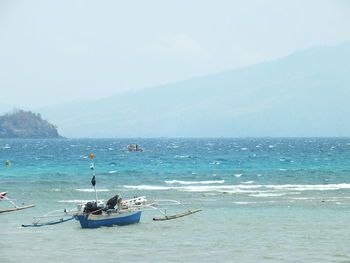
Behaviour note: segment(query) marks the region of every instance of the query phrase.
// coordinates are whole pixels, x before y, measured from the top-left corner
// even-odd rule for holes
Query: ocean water
[[[254,138],[236,139],[220,138],[198,139],[82,139],[48,140],[0,140],[0,192],[7,191],[10,197],[16,199],[18,204],[36,204],[35,208],[9,213],[0,214],[0,262],[215,262],[350,262],[349,234],[350,202],[350,138]],[[144,210],[140,223],[128,226],[93,229],[81,229],[79,223],[74,220],[61,224],[36,228],[24,228],[20,225],[33,222],[33,217],[55,210],[71,209],[80,202],[93,199],[89,153],[95,153],[94,163],[96,171],[98,198],[105,200],[118,193],[125,199],[137,196],[146,196],[148,200],[167,199],[179,200],[191,209],[202,208],[202,212],[174,220],[156,222],[151,219],[161,215],[156,211]],[[142,152],[127,152],[127,145],[131,143],[137,143],[146,150]],[[184,211],[177,207],[169,205],[168,214]],[[0,203],[0,209],[4,209],[9,204]],[[11,161],[11,166],[4,165],[7,160]]]

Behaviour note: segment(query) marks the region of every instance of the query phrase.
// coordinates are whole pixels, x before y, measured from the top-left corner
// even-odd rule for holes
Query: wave
[[[272,203],[276,203],[276,201],[272,201],[271,200],[267,201],[265,201],[261,202],[263,201],[253,202],[246,201],[246,202],[244,201],[232,202],[233,204],[242,205],[257,204],[261,204]]]
[[[212,181],[202,181],[196,182],[182,181],[172,180],[170,181],[164,181],[168,184],[181,184],[184,186],[173,186],[139,185],[131,186],[133,185],[124,185],[123,187],[128,189],[147,190],[173,190],[191,192],[210,192],[233,193],[240,193],[254,195],[257,197],[270,196],[280,196],[294,194],[299,194],[304,191],[331,191],[345,189],[350,189],[350,184],[335,184],[313,185],[294,185],[290,184],[280,185],[255,185],[251,184],[229,185],[206,185],[209,184],[222,184],[224,180]],[[86,189],[86,191],[93,191],[93,189]]]
[[[82,192],[93,192],[96,190],[92,189],[75,189],[75,191]],[[107,189],[96,189],[97,192],[108,192],[111,190]]]
[[[175,158],[178,159],[182,159],[193,158],[189,155],[175,155]]]
[[[80,203],[78,204],[82,203],[86,203],[92,200],[60,200],[56,202],[63,203]]]
[[[128,189],[145,190],[174,190],[192,192],[210,192],[214,191],[221,192],[226,192],[233,191],[237,193],[239,192],[242,193],[253,193],[257,191],[240,189],[239,187],[229,185],[223,186],[210,186],[204,185],[206,186],[160,186],[144,185],[132,186],[128,185],[124,185],[123,187]],[[242,184],[241,188],[245,188],[244,184],[243,186]]]
[[[344,184],[333,184],[313,185],[294,185],[290,184],[282,185],[266,185],[261,187],[263,187],[276,189],[283,190],[304,191],[318,191],[335,190],[346,189],[350,189],[350,184],[348,184],[342,183]]]
[[[221,184],[225,182],[225,180],[221,180],[207,181],[188,181],[172,180],[168,180],[170,181],[165,181],[166,184],[181,184],[185,185],[200,184]]]
[[[264,192],[260,192],[256,194],[251,194],[248,196],[255,197],[276,197],[285,196],[291,193],[278,193]]]
[[[124,185],[123,187],[128,189],[145,190],[167,190],[174,189],[177,187],[172,187],[156,186],[144,185],[132,186],[128,185]]]

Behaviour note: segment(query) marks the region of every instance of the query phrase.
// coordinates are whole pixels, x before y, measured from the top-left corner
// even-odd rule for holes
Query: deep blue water
[[[36,208],[0,215],[0,227],[2,234],[0,245],[4,262],[32,262],[23,260],[24,255],[33,262],[91,262],[98,259],[116,244],[116,250],[103,257],[105,262],[211,262],[215,260],[222,262],[350,262],[350,254],[346,245],[350,240],[346,234],[350,208],[350,138],[249,138],[239,139],[219,138],[197,139],[180,138],[176,139],[163,138],[159,139],[73,139],[51,140],[0,140],[0,192],[6,191],[20,203],[36,203]],[[43,214],[51,210],[69,208],[83,200],[90,200],[94,198],[90,182],[89,153],[94,153],[98,192],[99,198],[105,200],[117,193],[127,198],[144,195],[149,199],[174,199],[182,201],[192,208],[202,208],[203,212],[177,220],[158,223],[152,221],[153,211],[144,211],[140,224],[112,229],[81,230],[77,221],[38,229],[26,229],[19,227],[23,223],[30,223],[33,216]],[[144,148],[144,152],[127,152],[127,145],[131,143],[137,143]],[[86,254],[86,247],[95,247],[89,258]],[[136,244],[140,249],[136,254],[131,251]],[[77,259],[60,260],[69,255]],[[5,166],[7,160],[11,161],[11,166]]]

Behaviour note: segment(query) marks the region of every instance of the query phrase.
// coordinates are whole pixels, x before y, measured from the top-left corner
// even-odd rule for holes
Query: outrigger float
[[[8,202],[14,207],[8,209],[0,210],[0,213],[11,212],[26,209],[31,208],[35,206],[34,204],[22,206],[17,206],[16,201],[15,199],[9,199],[7,196],[8,193],[7,192],[3,192],[1,193],[0,194],[0,202]]]
[[[97,197],[96,184],[96,176],[93,161],[95,155],[91,154],[90,157],[92,161],[90,167],[93,172],[91,183],[94,188],[95,196],[95,200],[82,204],[77,205],[76,209],[70,211],[65,209],[62,214],[58,214],[54,212],[40,217],[36,217],[36,221],[32,224],[26,225],[22,225],[24,228],[29,226],[33,227],[63,223],[69,221],[74,218],[79,222],[82,228],[96,228],[104,226],[121,226],[128,225],[140,222],[141,216],[143,210],[156,210],[162,214],[162,217],[154,217],[153,221],[161,221],[174,219],[193,214],[203,210],[199,209],[191,210],[177,200],[156,200],[149,202],[145,196],[137,197],[131,198],[133,199],[123,200],[118,194],[108,200],[105,205],[103,201],[99,201]],[[178,214],[170,215],[167,214],[167,209],[163,209],[158,207],[165,203],[171,203],[175,205],[179,205],[186,209],[186,211]],[[41,219],[52,217],[56,218],[50,221],[42,222]]]
[[[74,219],[73,212],[75,211],[70,211],[66,209],[62,211],[58,210],[54,211],[42,216],[35,216],[34,218],[34,222],[31,224],[22,224],[22,227],[39,227],[49,225],[53,225],[66,222]]]

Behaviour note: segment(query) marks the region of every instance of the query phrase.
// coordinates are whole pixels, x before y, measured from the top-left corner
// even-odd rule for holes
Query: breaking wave
[[[96,190],[92,189],[75,189],[75,191],[82,192],[93,192]],[[111,190],[107,189],[96,189],[97,192],[108,192]]]
[[[92,200],[60,200],[56,202],[63,203],[86,203]]]
[[[124,185],[123,187],[128,189],[147,190],[171,190],[193,192],[210,192],[233,193],[239,193],[248,194],[255,197],[267,197],[280,196],[294,194],[299,194],[304,191],[331,191],[343,189],[350,189],[350,184],[336,184],[314,185],[295,185],[291,184],[279,185],[254,185],[250,184],[230,185],[206,185],[209,184],[220,184],[224,183],[224,180],[214,181],[202,181],[196,182],[182,181],[172,180],[170,181],[164,181],[169,185],[174,185],[174,186],[139,185],[131,186],[133,185]],[[176,184],[180,184],[182,186],[175,186]],[[90,192],[94,190],[89,189]]]
[[[181,184],[185,185],[202,184],[221,184],[225,182],[225,180],[206,181],[189,181],[173,180],[168,180],[170,181],[165,181],[166,184]]]

